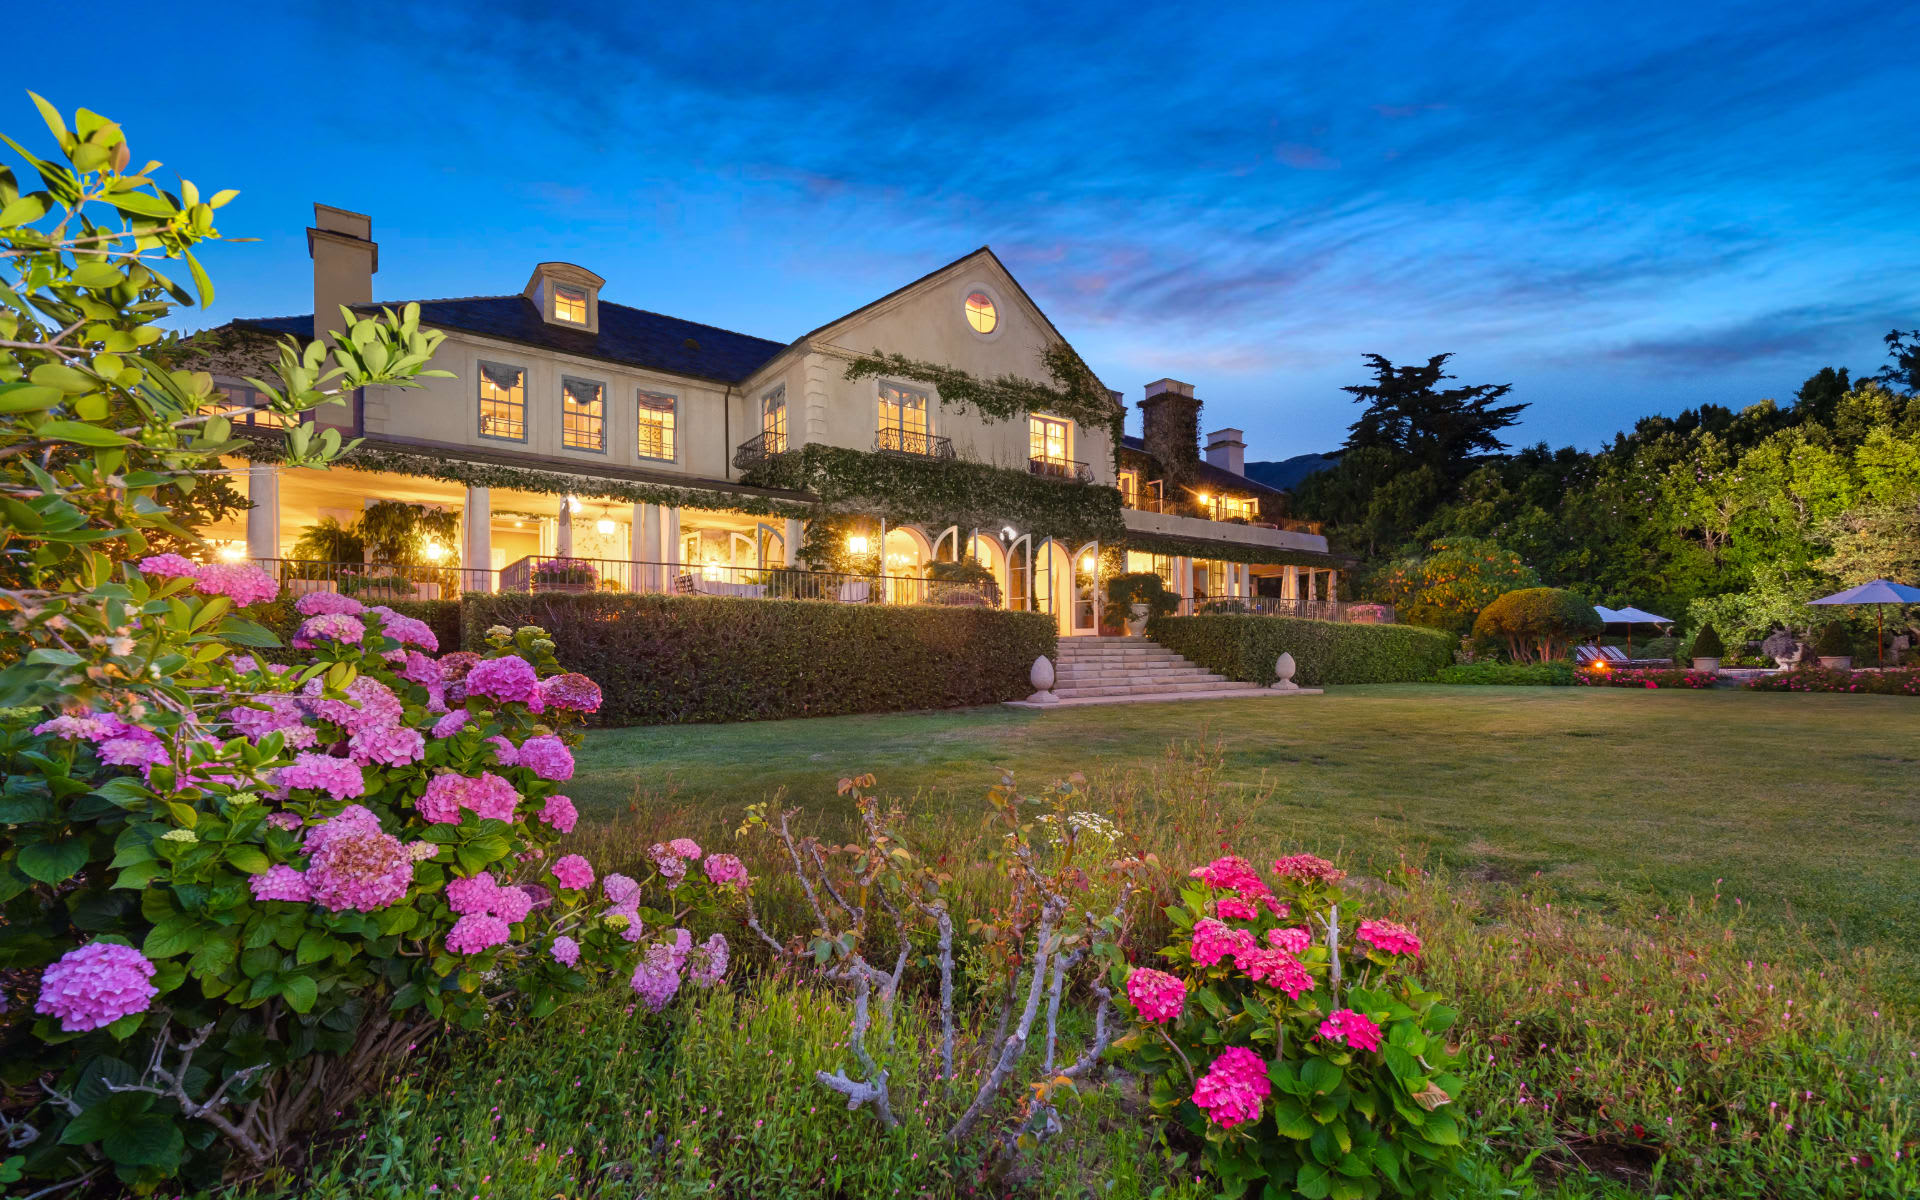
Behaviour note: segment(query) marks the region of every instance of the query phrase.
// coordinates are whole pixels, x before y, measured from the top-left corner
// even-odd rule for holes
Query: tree
[[[1430,466],[1452,481],[1468,473],[1477,458],[1505,450],[1498,433],[1516,423],[1526,404],[1494,405],[1511,391],[1511,384],[1439,388],[1440,382],[1456,378],[1443,372],[1451,353],[1432,356],[1425,365],[1397,367],[1383,355],[1367,354],[1374,376],[1373,383],[1342,388],[1366,408],[1349,430],[1348,451],[1380,446],[1418,465]]]
[[[1586,599],[1566,589],[1532,588],[1507,593],[1486,606],[1474,623],[1473,636],[1504,639],[1514,661],[1551,661],[1567,657],[1574,642],[1582,637],[1598,635],[1604,627],[1598,614]]]
[[[1405,622],[1466,634],[1480,611],[1503,593],[1539,586],[1539,576],[1515,554],[1494,542],[1473,537],[1433,541],[1426,556],[1403,559],[1386,568],[1374,581],[1374,592],[1395,606],[1398,617]]]
[[[1904,390],[1909,393],[1920,393],[1920,329],[1901,331],[1895,328],[1882,338],[1888,349],[1888,357],[1892,362],[1873,378],[1891,387]]]

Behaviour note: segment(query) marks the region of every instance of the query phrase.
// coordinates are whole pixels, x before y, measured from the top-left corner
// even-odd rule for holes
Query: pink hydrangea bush
[[[1342,887],[1347,872],[1329,860],[1300,853],[1276,859],[1265,877],[1245,859],[1230,854],[1192,869],[1174,908],[1172,942],[1158,953],[1164,965],[1117,972],[1134,1026],[1113,1045],[1120,1060],[1149,1077],[1151,1104],[1204,1137],[1210,1165],[1218,1179],[1255,1193],[1321,1195],[1342,1170],[1367,1196],[1397,1182],[1397,1194],[1439,1194],[1465,1137],[1458,1097],[1463,1087],[1444,1034],[1456,1016],[1412,977],[1422,948],[1416,931],[1383,917],[1360,917]],[[1317,1135],[1331,1125],[1335,1159],[1328,1159]],[[1346,1165],[1347,1145],[1359,1156]]]

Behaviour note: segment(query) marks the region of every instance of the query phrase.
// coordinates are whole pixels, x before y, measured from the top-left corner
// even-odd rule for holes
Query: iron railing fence
[[[1354,601],[1258,596],[1230,596],[1223,593],[1196,597],[1182,597],[1179,615],[1195,615],[1240,613],[1349,623],[1396,624],[1394,606]]]
[[[1049,457],[1030,457],[1029,462],[1029,473],[1037,476],[1082,482],[1091,482],[1092,476],[1089,464],[1083,461]]]
[[[733,459],[734,469],[744,471],[751,470],[788,450],[788,439],[784,433],[765,432],[740,444],[736,449]]]
[[[499,584],[501,591],[564,592],[664,593],[762,599],[802,599],[845,603],[926,604],[972,607],[993,607],[993,597],[980,585],[903,575],[823,572],[783,566],[736,566],[721,564],[693,564],[553,556],[527,556],[500,569]]]
[[[874,442],[875,451],[911,457],[920,457],[938,460],[952,460],[957,457],[950,438],[898,427],[883,427],[877,430]]]
[[[443,564],[396,564],[365,562],[339,562],[283,558],[243,558],[239,560],[265,571],[281,584],[283,594],[294,598],[315,591],[337,592],[371,604],[399,600],[454,599],[464,590],[488,590],[494,572]]]

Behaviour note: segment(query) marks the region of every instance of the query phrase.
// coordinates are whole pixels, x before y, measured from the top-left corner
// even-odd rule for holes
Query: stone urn
[[[1852,656],[1819,656],[1818,661],[1821,668],[1830,670],[1851,671],[1853,662]]]
[[[1722,665],[1719,657],[1695,657],[1691,660],[1694,671],[1717,673]]]
[[[1129,605],[1129,617],[1125,623],[1126,634],[1130,637],[1140,637],[1144,635],[1150,611],[1150,605],[1144,602],[1135,601]]]
[[[1282,652],[1277,658],[1275,671],[1277,680],[1271,686],[1272,690],[1284,692],[1297,692],[1301,688],[1292,680],[1298,667],[1290,652]]]
[[[1055,682],[1055,669],[1050,660],[1044,656],[1039,656],[1035,660],[1030,671],[1030,683],[1036,689],[1028,699],[1028,703],[1045,704],[1059,703],[1059,699],[1052,689]]]

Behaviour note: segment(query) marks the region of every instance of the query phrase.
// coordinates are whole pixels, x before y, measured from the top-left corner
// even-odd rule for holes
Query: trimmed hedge
[[[1147,636],[1167,648],[1228,678],[1265,684],[1275,681],[1275,664],[1280,652],[1290,652],[1296,661],[1296,682],[1307,685],[1427,681],[1451,661],[1458,638],[1440,631],[1414,626],[1337,623],[1285,617],[1223,614],[1186,617],[1156,617],[1149,620]]]
[[[1032,692],[1029,675],[1034,658],[1056,654],[1056,626],[1051,616],[968,607],[861,605],[814,601],[596,593],[468,593],[463,599],[464,642],[479,646],[488,626],[538,625],[552,634],[561,664],[591,676],[603,689],[600,723],[614,725],[720,722],[954,707],[1023,698]]]
[[[462,649],[461,601],[451,599],[418,601],[362,599],[369,607],[382,604],[400,614],[422,620],[435,632],[441,653]],[[292,661],[291,640],[302,619],[295,610],[293,597],[283,594],[281,598],[244,609],[242,615],[260,624],[278,636],[282,644],[280,648],[257,651],[265,661],[281,662]],[[303,654],[298,656],[303,662],[311,657]]]
[[[1477,662],[1447,666],[1438,672],[1437,681],[1444,684],[1507,686],[1574,686],[1577,667],[1566,661],[1555,661],[1543,664],[1520,664],[1497,662]]]

